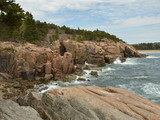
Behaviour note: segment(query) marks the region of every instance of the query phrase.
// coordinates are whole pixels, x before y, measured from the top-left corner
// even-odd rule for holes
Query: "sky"
[[[16,0],[16,2],[20,4],[22,8],[26,11],[28,11],[33,14],[33,15],[36,20],[45,21],[49,23],[53,23],[57,25],[63,26],[64,25],[73,28],[77,29],[79,27],[80,29],[93,30],[98,29],[115,35],[119,38],[130,44],[141,43],[160,42],[160,0]]]

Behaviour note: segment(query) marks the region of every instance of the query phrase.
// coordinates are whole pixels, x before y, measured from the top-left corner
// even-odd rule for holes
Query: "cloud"
[[[89,29],[93,30],[98,28],[111,33],[112,34],[117,34],[118,37],[127,39],[125,38],[132,39],[128,36],[130,35],[131,37],[133,32],[129,32],[136,29],[134,28],[142,28],[146,26],[152,30],[153,28],[153,24],[158,25],[160,30],[160,0],[37,0],[16,0],[16,2],[20,4],[24,9],[24,10],[28,11],[32,13],[35,19],[52,23],[60,25],[65,25],[70,27],[75,28],[79,27],[85,29]],[[137,34],[137,40],[142,39],[138,33]],[[160,36],[158,33],[158,30],[156,30],[154,35]],[[127,33],[128,37],[124,37]],[[146,37],[143,33],[144,38],[147,38]],[[141,32],[145,32],[145,28],[144,30]]]
[[[113,20],[110,24],[111,27],[114,28],[125,28],[138,27],[147,25],[158,24],[160,23],[160,15],[156,16],[144,16],[146,17],[138,16],[130,18],[125,18]]]

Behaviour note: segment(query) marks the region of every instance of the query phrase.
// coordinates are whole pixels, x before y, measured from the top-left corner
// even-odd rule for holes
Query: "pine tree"
[[[16,1],[12,0],[1,0],[0,3],[0,10],[1,10],[0,14],[0,18],[1,18],[3,22],[12,27],[18,27],[16,28],[20,27],[20,26],[22,23],[22,21],[24,17],[24,11],[20,6],[19,4],[13,3]]]
[[[24,31],[24,39],[29,42],[34,43],[38,40],[39,40],[39,37],[38,32],[36,26],[35,20],[33,18],[32,13],[31,15],[28,11],[26,14],[26,16],[24,22],[24,28],[25,26]]]

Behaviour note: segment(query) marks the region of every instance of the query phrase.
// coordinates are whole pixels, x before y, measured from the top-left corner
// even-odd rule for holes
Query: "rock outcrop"
[[[37,112],[37,111],[30,107],[20,106],[16,103],[10,100],[1,100],[0,98],[0,120],[42,120],[42,119]]]
[[[35,80],[36,77],[40,77],[43,79],[47,77],[44,77],[49,75],[47,74],[52,74],[54,78],[60,77],[60,78],[64,76],[66,74],[70,74],[74,72],[74,64],[71,53],[65,52],[63,56],[60,55],[58,51],[43,47],[39,47],[35,45],[27,43],[28,44],[22,45],[17,43],[5,42],[0,42],[0,72],[7,73],[11,75],[16,78],[22,78],[26,80]]]
[[[20,101],[21,105],[29,105],[37,110],[40,114],[43,119],[50,120],[159,120],[160,118],[160,105],[159,105],[141,97],[131,92],[118,88],[111,87],[103,88],[98,87],[94,86],[90,86],[86,87],[82,86],[77,86],[75,87],[69,87],[61,88],[54,90],[47,91],[47,92],[42,94],[40,93],[35,93],[33,92],[28,94],[24,99]]]
[[[122,42],[115,42],[107,39],[103,42],[98,42],[84,41],[83,43],[77,42],[72,40],[56,41],[52,44],[51,44],[46,47],[38,46],[34,44],[30,44],[28,43],[22,44],[14,42],[0,42],[0,82],[3,84],[0,84],[0,91],[6,94],[4,98],[8,98],[12,97],[17,96],[27,90],[33,88],[34,84],[41,83],[46,83],[51,80],[59,80],[69,82],[76,79],[76,76],[70,74],[74,73],[77,75],[81,75],[85,74],[83,70],[85,63],[94,64],[99,66],[103,66],[107,63],[112,63],[116,58],[120,58],[123,62],[127,57],[144,57],[133,48],[133,47]],[[99,71],[100,69],[90,65],[85,68]]]
[[[51,77],[51,73],[52,74],[54,79],[62,78],[65,75],[73,73],[75,70],[74,65],[81,66],[86,62],[91,64],[95,64],[101,66],[106,64],[104,63],[112,63],[115,59],[119,57],[121,60],[125,60],[125,58],[130,57],[142,57],[142,55],[136,51],[133,47],[122,42],[116,42],[109,40],[104,40],[104,42],[95,42],[85,41],[81,43],[74,41],[68,40],[66,40],[61,42],[59,41],[55,41],[55,42],[51,48],[39,47],[35,45],[27,43],[24,45],[18,43],[10,42],[0,42],[0,72],[7,73],[17,78],[20,77],[26,80],[32,80],[39,79],[39,78],[43,79]]]
[[[144,57],[143,55],[139,53],[131,46],[123,42],[113,42],[115,41],[105,39],[104,42],[95,42],[85,41],[82,43],[81,43],[74,41],[69,40],[63,41],[63,47],[64,47],[66,51],[71,53],[75,63],[78,64],[83,64],[86,62],[92,64],[96,64],[100,66],[106,65],[104,64],[107,63],[112,63],[117,59],[115,58],[120,58],[121,61],[123,61],[128,57]]]

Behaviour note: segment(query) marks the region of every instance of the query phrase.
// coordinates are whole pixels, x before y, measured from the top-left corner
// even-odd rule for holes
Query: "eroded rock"
[[[28,105],[29,105],[36,109],[41,115],[44,119],[44,117],[49,120],[71,120],[69,119],[76,120],[159,120],[160,116],[160,105],[159,105],[141,97],[131,92],[118,88],[111,87],[103,88],[98,87],[94,86],[86,86],[88,87],[81,86],[77,86],[75,87],[69,87],[61,88],[54,90],[47,91],[47,92],[42,94],[38,93],[30,93],[27,98],[27,99],[23,101]]]

